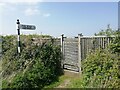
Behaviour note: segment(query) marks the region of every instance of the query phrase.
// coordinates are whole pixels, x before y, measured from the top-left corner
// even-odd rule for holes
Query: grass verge
[[[63,75],[59,77],[58,81],[54,82],[49,85],[44,87],[43,89],[48,88],[59,88],[60,85],[64,84],[66,80],[70,80],[70,83],[64,87],[61,88],[82,88],[83,86],[82,87],[82,82],[80,77],[73,77],[65,75]]]

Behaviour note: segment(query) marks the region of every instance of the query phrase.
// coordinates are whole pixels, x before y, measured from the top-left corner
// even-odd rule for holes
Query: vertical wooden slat
[[[103,48],[102,45],[102,36],[100,40],[101,42],[101,48]]]
[[[88,42],[88,37],[86,40],[87,51],[86,49],[86,56],[88,53],[88,45],[89,47]]]
[[[82,56],[81,54],[82,58],[83,61],[83,59],[84,49],[83,44],[84,46],[83,39],[82,37],[81,39],[81,52]]]
[[[81,41],[81,37],[80,39],[81,35],[79,33],[78,36],[78,62],[79,72],[81,72],[81,42],[80,44]]]
[[[64,61],[64,43],[63,45],[64,39],[63,41],[64,37],[64,34],[62,34],[61,37],[61,50],[63,58],[61,62],[61,66],[63,67]]]
[[[84,46],[83,51],[83,60],[85,56],[85,37],[83,40],[83,48]]]
[[[98,40],[99,45],[98,47],[100,50],[100,37]]]

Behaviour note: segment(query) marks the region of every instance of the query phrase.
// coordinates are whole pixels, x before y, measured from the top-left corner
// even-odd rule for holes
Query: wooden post
[[[18,28],[17,26],[18,34],[18,53],[20,53],[20,25],[19,27],[20,23],[18,18],[17,21]]]
[[[63,68],[64,60],[64,56],[63,58],[64,54],[63,46],[64,48],[63,44],[64,38],[64,34],[62,34],[61,37],[61,47],[62,59],[61,64]]]
[[[64,34],[62,34],[61,37],[61,51],[63,54],[63,40]]]
[[[78,34],[78,62],[79,72],[81,72],[81,41],[80,36],[81,38],[82,34]]]

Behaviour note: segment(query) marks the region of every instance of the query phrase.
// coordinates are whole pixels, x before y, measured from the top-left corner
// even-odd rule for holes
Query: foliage
[[[118,53],[120,56],[120,30],[117,30],[116,32],[116,36],[112,44],[111,45],[111,51],[112,49],[114,53]]]
[[[99,31],[98,33],[95,33],[95,36],[107,36],[116,35],[116,31],[115,31],[110,28],[107,28],[109,29]]]
[[[86,87],[95,87],[99,88],[97,87],[102,88],[120,88],[120,79],[119,66],[120,60],[119,62],[120,57],[119,57],[115,54],[111,53],[111,51],[107,50],[95,50],[97,51],[92,53],[82,62],[83,72],[83,86]]]
[[[17,47],[16,40],[15,36],[6,36],[2,37],[3,41],[3,53],[2,57],[3,63],[3,74],[2,72],[3,80],[3,87],[6,88],[42,88],[47,85],[57,80],[59,75],[61,75],[62,71],[61,66],[61,53],[60,48],[59,46],[54,44],[53,40],[49,40],[49,41],[44,43],[40,45],[36,45],[32,40],[33,37],[35,37],[35,35],[31,35],[25,36],[27,35],[21,35],[21,52],[19,55],[17,52]],[[40,36],[36,36],[37,38]],[[43,37],[45,38],[44,35]],[[47,37],[48,39],[48,36]]]
[[[2,38],[2,53],[5,54],[3,53],[8,52],[6,51],[11,49],[9,48],[14,48],[16,43],[17,43],[15,39],[17,37],[12,35],[10,36],[2,36],[1,40]]]
[[[119,71],[120,57],[115,54],[114,54],[109,50],[105,49],[107,50],[95,50],[97,51],[92,53],[82,62],[83,72],[83,86],[86,87],[92,87],[107,88],[120,88],[120,75]]]
[[[93,88],[120,88],[120,65],[119,67],[120,63],[120,33],[119,29],[118,31],[112,31],[112,29],[107,29],[106,31],[102,31],[95,35],[106,35],[108,36],[115,35],[115,37],[109,47],[105,49],[95,50],[95,52],[91,52],[87,57],[86,59],[82,61],[82,66],[83,72],[82,76],[83,76],[81,81],[82,83],[78,85],[82,87]]]

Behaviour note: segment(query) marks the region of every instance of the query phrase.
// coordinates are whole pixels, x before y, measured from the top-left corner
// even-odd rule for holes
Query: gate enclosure
[[[78,34],[78,37],[72,38],[63,37],[65,36],[63,34],[61,37],[61,49],[63,56],[63,60],[62,65],[63,63],[63,69],[67,69],[72,71],[81,72],[81,60],[84,60],[86,58],[87,54],[89,54],[91,51],[92,50],[103,48],[103,49],[109,45],[113,38],[114,37],[102,36],[90,36],[92,37],[86,36],[82,36],[82,34]]]

